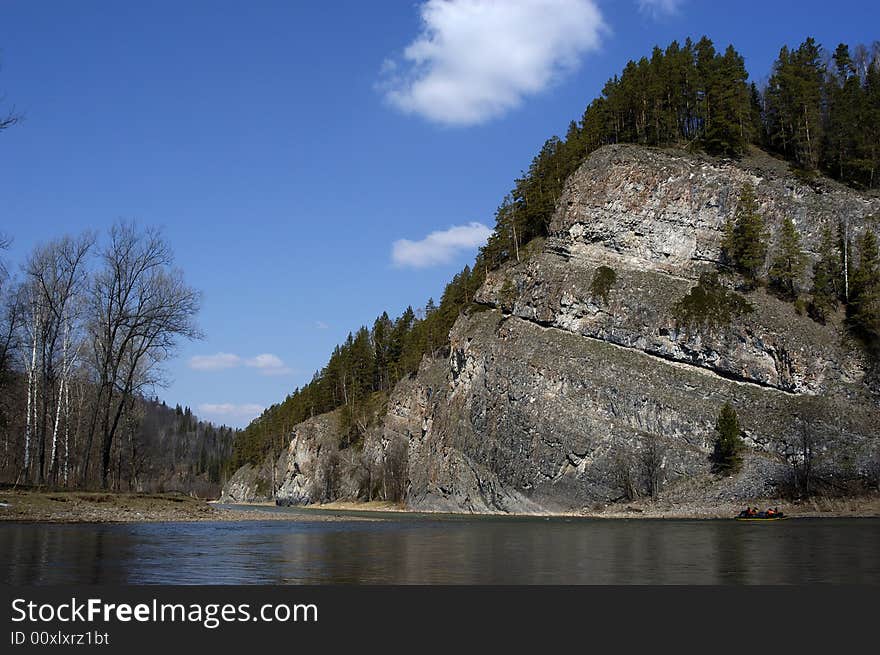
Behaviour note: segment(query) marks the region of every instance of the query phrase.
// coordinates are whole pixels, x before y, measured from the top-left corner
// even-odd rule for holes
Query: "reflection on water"
[[[723,584],[880,583],[880,520],[821,519],[754,524],[725,521],[679,521],[409,517],[399,515],[379,521],[295,522],[282,521],[92,525],[0,524],[0,580],[6,584],[111,583],[146,584],[325,583],[456,584]]]

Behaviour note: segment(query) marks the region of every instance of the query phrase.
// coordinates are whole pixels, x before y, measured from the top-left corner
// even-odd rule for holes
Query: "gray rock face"
[[[309,419],[295,426],[287,438],[287,449],[276,459],[274,476],[270,457],[259,468],[247,463],[238,470],[223,488],[221,502],[241,503],[274,501],[278,505],[305,505],[317,502],[324,502],[340,498],[355,498],[358,493],[357,475],[362,456],[351,449],[339,450],[340,437],[338,412],[329,412]]]
[[[433,393],[437,400],[423,417],[412,417],[410,425],[425,427],[410,432],[410,490],[406,500],[411,506],[426,509],[458,508],[473,511],[569,511],[622,498],[627,478],[638,493],[647,494],[652,474],[665,486],[708,473],[717,413],[725,400],[734,404],[746,433],[746,443],[753,452],[742,475],[727,490],[732,497],[746,498],[773,492],[789,472],[788,457],[796,457],[800,447],[800,417],[809,417],[811,429],[822,435],[820,448],[826,468],[833,469],[845,460],[868,463],[876,454],[877,442],[875,429],[880,413],[864,396],[856,403],[842,396],[796,394],[721,377],[703,368],[661,359],[634,348],[625,348],[491,310],[460,319],[454,330],[446,389]],[[427,374],[417,381],[431,389]]]
[[[278,505],[302,505],[344,497],[353,497],[358,493],[350,467],[346,466],[346,456],[353,453],[340,453],[338,446],[340,440],[338,411],[317,416],[295,426],[291,434],[285,460],[282,481],[276,495]]]
[[[719,329],[680,330],[673,315],[673,306],[695,286],[695,280],[632,266],[622,258],[603,253],[567,257],[559,254],[558,239],[547,239],[548,250],[524,264],[493,273],[477,295],[478,301],[502,309],[502,286],[511,279],[517,294],[508,312],[529,321],[669,359],[710,369],[720,375],[792,392],[817,393],[843,383],[862,383],[867,368],[862,348],[846,336],[841,327],[842,315],[823,326],[796,311],[792,303],[781,302],[762,290],[747,295],[754,311]],[[608,266],[616,272],[616,282],[610,291],[608,304],[591,296],[591,284],[598,266]]]
[[[507,512],[532,513],[541,511],[541,507],[512,485],[504,483],[495,470],[490,451],[481,446],[489,443],[485,422],[474,425],[463,402],[467,400],[465,394],[453,395],[449,380],[450,368],[456,361],[434,360],[425,358],[415,379],[401,381],[392,396],[384,424],[384,437],[387,442],[398,440],[408,443],[406,504],[409,508],[434,511]],[[485,413],[477,411],[479,419],[485,419]]]
[[[815,250],[822,228],[848,215],[852,232],[858,235],[880,210],[880,202],[826,181],[812,188],[768,170],[748,168],[622,145],[599,150],[570,178],[551,225],[552,235],[536,255],[491,273],[476,299],[490,309],[459,318],[452,332],[450,361],[432,363],[394,393],[386,429],[410,438],[408,504],[415,508],[527,512],[573,510],[660,488],[672,490],[709,473],[716,415],[725,401],[737,408],[749,449],[741,475],[712,486],[728,499],[770,494],[791,475],[792,464],[801,456],[804,430],[817,442],[816,464],[832,477],[859,476],[878,456],[879,405],[864,383],[867,364],[862,349],[847,337],[839,317],[823,326],[796,312],[794,306],[760,290],[747,295],[755,310],[718,329],[678,330],[671,309],[718,260],[723,224],[734,212],[743,182],[754,183],[775,244],[784,216],[793,216],[808,250]],[[592,297],[591,286],[597,267],[610,266],[617,275],[607,300]]]
[[[808,251],[815,251],[823,227],[847,217],[854,238],[880,217],[880,199],[866,197],[826,180],[806,185],[787,176],[772,159],[736,164],[629,146],[613,146],[595,152],[568,181],[551,224],[551,236],[524,261],[511,263],[490,274],[475,298],[484,309],[460,317],[452,330],[449,359],[426,359],[415,377],[400,381],[389,399],[387,413],[360,452],[334,451],[334,414],[313,418],[295,428],[284,464],[278,502],[305,503],[328,497],[355,497],[364,490],[357,472],[387,460],[390,452],[405,449],[406,506],[424,510],[533,513],[577,510],[649,492],[687,500],[714,494],[720,500],[743,499],[774,493],[788,479],[808,440],[815,454],[813,467],[834,484],[863,475],[880,461],[880,404],[866,383],[867,362],[862,348],[848,337],[839,315],[823,326],[796,312],[793,305],[761,290],[746,294],[755,310],[717,328],[678,329],[672,308],[695,284],[701,272],[716,268],[724,222],[734,213],[743,183],[752,182],[771,232],[771,252],[785,215],[793,217]],[[725,401],[736,407],[747,449],[741,474],[720,480],[710,475],[715,420]],[[617,276],[605,299],[592,297],[591,284],[599,266],[611,267]],[[326,485],[327,470],[334,470],[332,490]]]
[[[233,476],[227,481],[221,492],[220,502],[242,504],[268,502],[272,500],[272,475],[271,468],[272,464],[271,459],[267,458],[260,467],[250,464],[246,464],[237,470]]]
[[[760,292],[748,296],[756,311],[725,329],[686,334],[677,329],[672,313],[673,305],[689,291],[702,271],[713,270],[720,257],[723,224],[734,214],[742,185],[747,182],[756,186],[758,200],[770,230],[771,252],[786,215],[793,218],[802,236],[804,248],[813,257],[824,226],[835,229],[843,216],[849,216],[852,235],[858,235],[880,215],[880,200],[866,198],[831,182],[825,183],[821,193],[788,178],[758,175],[752,170],[628,146],[616,146],[599,150],[570,178],[551,224],[552,235],[541,254],[526,263],[494,273],[476,296],[479,301],[501,308],[504,282],[511,280],[516,292],[510,311],[517,316],[670,359],[706,367],[722,375],[794,392],[816,393],[840,383],[860,383],[865,375],[863,349],[846,339],[838,321],[826,327],[796,313],[793,306]],[[589,292],[597,267],[610,266],[618,275],[607,305]],[[808,289],[812,266],[808,266],[800,287]]]
[[[550,232],[563,239],[563,246],[573,253],[593,253],[616,256],[631,267],[695,278],[705,262],[717,263],[720,255],[721,233],[726,219],[734,214],[743,184],[750,183],[755,187],[760,210],[771,229],[771,246],[776,244],[784,217],[791,217],[809,251],[818,245],[822,229],[827,226],[835,229],[844,216],[850,217],[854,235],[862,231],[869,216],[875,225],[880,207],[880,198],[868,198],[830,180],[820,179],[810,186],[779,170],[779,162],[765,158],[725,163],[686,155],[628,145],[616,145],[597,150],[569,179],[550,226]]]

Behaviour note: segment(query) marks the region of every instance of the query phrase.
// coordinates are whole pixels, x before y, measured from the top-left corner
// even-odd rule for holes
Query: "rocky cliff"
[[[823,228],[847,218],[853,235],[878,222],[880,201],[825,180],[800,181],[769,157],[730,162],[631,146],[612,146],[597,151],[568,180],[545,240],[531,244],[518,260],[490,273],[476,297],[481,309],[461,316],[452,330],[449,358],[424,361],[416,377],[397,384],[383,420],[368,436],[359,460],[363,469],[383,462],[391,448],[403,448],[406,476],[404,491],[407,506],[417,509],[524,512],[569,511],[649,493],[730,500],[777,493],[807,452],[813,469],[826,483],[841,486],[875,474],[880,455],[880,404],[872,386],[864,347],[847,335],[839,315],[823,325],[798,312],[794,305],[759,289],[746,294],[754,310],[721,325],[684,329],[677,324],[672,307],[696,285],[701,272],[717,268],[724,223],[734,214],[742,185],[752,183],[770,230],[771,251],[786,215],[793,219],[812,258]],[[318,417],[297,427],[292,437],[279,497],[282,502],[312,502],[322,495],[320,445],[333,441],[331,419]],[[741,473],[722,480],[709,474],[714,422],[724,401],[736,407],[748,446]],[[349,467],[338,467],[341,455],[324,445],[325,456],[336,462],[336,495],[354,496],[363,491],[352,452]],[[612,282],[598,295],[594,283],[599,267],[613,270]]]
[[[295,426],[287,437],[286,448],[275,460],[269,455],[259,467],[247,463],[238,469],[224,486],[220,502],[241,503],[274,501],[283,505],[301,505],[327,501],[342,497],[356,497],[360,491],[357,483],[359,466],[363,460],[363,451],[355,454],[354,449],[340,450],[339,412],[335,411],[311,418]]]

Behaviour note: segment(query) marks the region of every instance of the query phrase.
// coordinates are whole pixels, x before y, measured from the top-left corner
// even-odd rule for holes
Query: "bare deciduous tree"
[[[0,353],[0,384],[8,368],[11,355],[16,349],[17,343],[17,332],[22,316],[21,307],[21,298],[18,290],[10,290],[8,283],[8,273],[4,261],[0,258],[0,313]],[[0,232],[0,251],[7,249],[12,241]]]
[[[0,289],[1,291],[7,275],[7,271],[6,266],[4,260],[0,257]],[[11,239],[4,234],[0,232],[0,251],[8,249],[11,243]]]
[[[407,485],[408,443],[405,439],[397,437],[390,440],[385,447],[383,457],[382,482],[384,501],[400,501],[405,498]]]
[[[636,475],[631,457],[624,453],[620,453],[613,461],[612,468],[612,475],[614,482],[621,492],[623,499],[630,501],[636,499],[639,495]]]
[[[0,117],[0,131],[7,129],[18,123],[22,120],[22,115],[15,112],[14,108],[4,115]]]
[[[21,296],[17,289],[9,289],[7,269],[4,260],[0,257],[0,391],[0,429],[4,434],[1,469],[7,469],[17,450],[10,443],[9,417],[13,410],[14,402],[6,387],[10,383],[11,361],[19,346],[19,329],[22,317]],[[0,251],[6,250],[12,241],[0,233]]]
[[[109,243],[100,254],[103,267],[94,278],[91,291],[90,357],[97,388],[97,398],[91,420],[82,476],[87,476],[92,442],[96,430],[100,430],[101,446],[101,485],[106,488],[109,480],[112,447],[127,400],[144,387],[158,382],[159,365],[173,353],[180,338],[196,339],[202,336],[195,322],[201,300],[200,293],[185,284],[181,271],[175,268],[172,252],[158,229],[139,229],[131,221],[115,224],[111,230]]]
[[[335,500],[337,496],[339,479],[339,468],[340,462],[338,445],[333,438],[324,438],[318,450],[312,483],[311,494],[313,499],[323,503]]]
[[[212,489],[225,474],[224,460],[231,446],[232,430],[193,420],[189,409],[170,409],[150,393],[162,381],[162,365],[180,336],[198,336],[192,320],[200,298],[182,282],[182,275],[174,269],[170,251],[156,230],[137,230],[131,225],[119,225],[109,232],[100,258],[89,256],[96,239],[90,234],[59,239],[35,248],[25,260],[19,282],[11,283],[7,263],[0,258],[0,470],[1,479],[67,486],[91,486],[100,480],[119,489],[173,488]],[[0,255],[10,241],[0,236]],[[88,458],[101,463],[89,469]]]
[[[652,436],[647,439],[640,452],[640,459],[646,488],[649,496],[654,498],[659,494],[664,482],[664,468],[665,450],[656,438]]]
[[[0,114],[0,132],[5,130],[20,122],[23,118],[21,114],[17,113],[14,107],[5,114]],[[0,95],[0,103],[4,102],[4,97]]]
[[[816,464],[817,456],[823,436],[823,432],[827,432],[827,427],[823,428],[822,423],[834,423],[834,418],[831,412],[824,410],[808,396],[798,402],[797,421],[797,439],[794,446],[794,452],[789,455],[789,461],[791,468],[791,484],[792,490],[797,496],[810,497],[816,490]]]

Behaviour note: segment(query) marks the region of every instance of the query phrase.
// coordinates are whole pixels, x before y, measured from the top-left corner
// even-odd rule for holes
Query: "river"
[[[321,522],[261,521],[182,523],[88,524],[0,523],[0,579],[5,584],[331,584],[338,583],[407,584],[739,584],[880,583],[880,519],[795,519],[764,524],[717,520],[615,520],[529,517],[521,518],[402,514],[370,514],[379,520],[355,521],[356,513],[334,512],[341,520]]]

